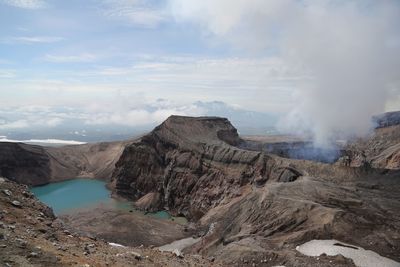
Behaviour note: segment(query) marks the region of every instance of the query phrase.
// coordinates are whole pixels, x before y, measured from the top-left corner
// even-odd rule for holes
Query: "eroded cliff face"
[[[78,145],[58,147],[45,147],[20,143],[12,143],[0,142],[0,174],[20,183],[33,186],[80,177],[103,179],[104,180],[110,180],[115,164],[121,155],[124,148],[131,141],[122,141],[120,142],[114,142]]]
[[[202,216],[211,208],[223,203],[228,203],[231,199],[241,195],[241,186],[252,183],[262,186],[267,180],[294,180],[301,174],[288,166],[282,165],[277,166],[273,157],[268,156],[260,152],[244,150],[234,147],[242,142],[236,130],[227,119],[205,117],[197,118],[172,116],[146,136],[126,147],[116,167],[113,177],[113,184],[117,194],[136,200],[141,208],[157,209],[168,208],[172,213],[184,215],[195,220]]]
[[[214,257],[230,266],[278,265],[293,266],[352,266],[352,261],[339,257],[322,256],[318,258],[307,257],[297,252],[295,247],[313,239],[335,239],[376,251],[382,255],[400,262],[400,185],[398,181],[400,173],[397,169],[396,149],[400,142],[398,125],[378,129],[375,135],[368,139],[353,144],[354,156],[364,152],[368,164],[356,164],[355,156],[350,157],[352,164],[328,164],[312,161],[283,158],[259,151],[247,151],[236,130],[227,119],[211,117],[196,118],[172,116],[150,133],[134,141],[68,146],[60,148],[45,148],[20,144],[0,144],[0,173],[24,184],[45,183],[62,179],[82,176],[107,179],[113,171],[113,178],[110,185],[115,193],[134,200],[137,206],[143,209],[154,210],[169,209],[174,215],[183,214],[194,223],[196,230],[203,233],[198,242],[185,249],[185,253],[201,254]],[[131,219],[123,217],[128,227]],[[128,236],[137,237],[132,231]],[[23,204],[25,199],[18,199]]]
[[[352,266],[351,261],[338,257],[309,258],[296,251],[297,246],[313,239],[335,239],[376,251],[380,254],[400,261],[400,204],[399,171],[377,168],[349,166],[283,158],[261,152],[241,149],[242,141],[229,121],[219,118],[194,118],[173,116],[147,135],[126,147],[115,169],[112,182],[115,193],[135,200],[138,206],[144,209],[169,209],[172,213],[184,215],[205,229],[205,234],[198,243],[185,250],[187,252],[212,256],[230,265],[250,266],[256,262],[266,266],[282,265],[289,266]]]
[[[4,143],[0,143],[0,176],[10,177],[12,180],[29,185],[34,184],[42,184],[46,183],[50,180],[51,174],[50,158],[43,147],[23,144],[21,143]]]
[[[369,138],[357,140],[357,141],[350,144],[346,147],[346,154],[350,160],[350,165],[354,167],[359,167],[367,164],[368,165],[373,168],[388,169],[400,169],[400,125],[396,125],[395,122],[390,122],[390,126],[377,128]]]
[[[343,149],[342,158],[337,162],[340,164],[344,164],[353,167],[366,167],[380,169],[400,170],[400,112],[388,112],[372,118],[375,120],[376,126],[374,130],[369,136],[355,140],[347,144]]]
[[[125,146],[132,141],[109,142],[97,143],[71,146],[57,147],[50,147],[46,148],[46,151],[49,155],[51,159],[51,176],[53,181],[75,178],[77,177],[94,178],[109,181],[114,170],[115,164],[120,157]]]

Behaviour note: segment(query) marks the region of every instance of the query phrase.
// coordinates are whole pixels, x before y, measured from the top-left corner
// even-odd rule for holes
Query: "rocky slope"
[[[154,246],[161,246],[172,242],[179,239],[183,239],[191,236],[197,234],[196,230],[186,225],[177,223],[171,220],[155,218],[137,211],[131,210],[131,212],[102,207],[98,207],[93,209],[80,211],[75,213],[65,214],[59,217],[69,227],[83,234],[99,237],[110,242],[113,242],[127,246],[138,246],[143,245],[147,247]]]
[[[243,150],[236,147],[241,141],[236,130],[227,119],[207,117],[196,118],[172,116],[149,134],[126,147],[120,159],[117,163],[113,178],[112,184],[117,194],[136,200],[140,207],[150,209],[157,209],[168,208],[173,214],[185,216],[194,220],[201,218],[209,209],[221,203],[225,203],[241,194],[241,187],[250,183],[255,183],[261,187],[267,180],[280,181],[291,181],[296,179],[301,173],[283,164],[277,165],[272,157],[259,152]]]
[[[123,148],[132,141],[128,140],[127,141],[113,142],[108,142],[88,144],[73,146],[55,147],[50,147],[46,148],[46,151],[49,155],[51,159],[51,177],[56,180],[65,179],[69,179],[72,177],[78,177],[95,178],[109,181],[116,165],[115,164],[121,155],[123,150]]]
[[[67,230],[61,221],[54,216],[52,210],[38,201],[28,190],[26,186],[20,185],[0,177],[0,266],[81,266],[122,266],[157,266],[161,267],[168,266],[220,266],[199,256],[192,256],[178,257],[174,254],[141,247],[129,247],[113,246],[104,241],[80,235]]]
[[[304,176],[291,183],[269,183],[261,188],[252,187],[249,192],[228,205],[221,205],[210,210],[201,220],[202,225],[214,224],[215,234],[206,237],[201,246],[195,247],[192,251],[198,251],[234,262],[240,261],[241,257],[248,259],[273,258],[280,264],[288,266],[300,266],[305,265],[304,260],[295,250],[296,246],[313,239],[335,239],[375,251],[382,255],[399,261],[400,250],[399,219],[400,200],[398,180],[399,172],[383,177],[364,176],[356,177],[347,177],[347,181],[339,179],[343,182],[331,182],[327,179],[309,176]]]
[[[367,137],[354,140],[346,145],[341,152],[342,156],[337,163],[354,167],[368,167],[380,169],[400,170],[400,112],[389,112],[380,115],[373,118],[376,124],[376,127],[372,133]]]
[[[280,157],[296,159],[302,159],[327,163],[332,163],[338,160],[343,152],[339,149],[333,148],[323,148],[315,147],[311,139],[303,137],[280,135],[272,135],[268,136],[244,136],[243,141],[239,146],[240,148],[248,150],[259,151],[280,156]]]
[[[27,184],[43,184],[48,182],[51,178],[50,156],[46,153],[45,149],[39,146],[35,146],[18,143],[0,143],[0,176],[10,177],[12,180]]]
[[[400,169],[400,125],[393,124],[395,122],[390,122],[392,126],[377,128],[369,138],[357,140],[358,141],[352,143],[347,146],[345,155],[349,157],[351,166],[358,167],[366,164],[374,168],[389,169]]]
[[[393,112],[388,112],[374,117],[373,120],[376,122],[377,128],[381,128],[388,127],[396,125],[400,125],[400,111],[395,111]]]
[[[0,164],[1,175],[8,175],[15,180],[27,184],[40,184],[67,178],[83,176],[107,179],[112,176],[110,185],[115,195],[134,200],[139,209],[156,210],[168,209],[173,215],[183,215],[190,219],[195,233],[201,233],[195,243],[185,248],[185,254],[200,254],[228,266],[353,266],[352,261],[339,256],[308,257],[297,251],[295,247],[313,239],[334,239],[375,251],[384,256],[400,262],[400,190],[397,149],[400,143],[399,124],[379,128],[370,139],[354,142],[345,149],[350,163],[343,164],[340,160],[334,164],[284,158],[268,153],[263,149],[248,150],[234,128],[227,119],[212,117],[199,118],[172,116],[150,133],[134,141],[51,148],[44,148],[19,144],[0,144]],[[65,227],[53,225],[55,218],[50,214],[41,222],[37,213],[46,208],[29,195],[22,192],[27,189],[5,181],[5,189],[21,191],[14,196],[29,209],[12,206],[9,194],[2,194],[2,209],[8,214],[6,232],[14,241],[5,245],[11,249],[6,259],[37,264],[28,255],[37,246],[44,247],[45,263],[51,265],[47,260],[47,255],[55,265],[59,260],[55,260],[60,253],[61,264],[75,262],[84,264],[81,255],[90,240],[80,236],[76,237],[65,255],[50,246],[59,246],[47,243],[50,237],[39,234],[33,237],[27,255],[27,250],[18,250],[17,234],[31,239],[31,232],[23,233],[24,229],[46,226],[45,233],[54,231],[62,244],[70,239],[62,235]],[[147,244],[146,239],[158,234],[149,227],[140,227],[144,232],[139,234],[129,223],[143,224],[145,220],[128,215],[104,212],[106,218],[100,228],[96,220],[98,213],[82,218],[78,216],[65,218],[68,224],[92,233],[98,231],[109,222],[111,234],[126,244],[137,245],[132,240]],[[110,250],[108,244],[99,242],[94,245],[100,253],[93,256],[94,265],[112,261],[114,248]],[[13,221],[17,232],[8,230]],[[151,255],[160,255],[152,250],[145,250]],[[159,230],[167,229],[167,225],[159,225]],[[201,264],[192,260],[186,264]],[[77,250],[72,249],[72,244],[77,245]],[[156,264],[146,261],[143,265]]]
[[[7,177],[15,181],[29,185],[38,185],[45,184],[50,182],[59,181],[76,177],[95,177],[99,179],[109,180],[114,169],[116,161],[118,160],[124,148],[130,141],[114,142],[67,146],[61,147],[44,147],[19,143],[8,143],[0,142],[0,175]]]
[[[281,157],[297,159],[302,159],[328,163],[336,163],[340,165],[355,167],[370,167],[380,169],[400,169],[400,112],[389,112],[373,117],[376,127],[367,137],[351,140],[346,145],[339,141],[334,148],[326,149],[314,147],[312,140],[303,137],[278,135],[274,136],[244,136],[243,141],[240,145],[241,148],[275,154]]]
[[[215,257],[229,265],[237,264],[241,266],[263,265],[270,266],[283,264],[287,266],[351,266],[350,262],[342,258],[326,257],[314,258],[306,257],[295,250],[296,246],[313,239],[335,239],[376,251],[382,255],[400,261],[400,186],[398,179],[400,172],[363,167],[350,167],[339,164],[325,164],[316,162],[281,158],[261,152],[238,148],[242,142],[233,126],[224,118],[196,118],[172,116],[152,132],[126,147],[114,171],[112,185],[117,194],[134,199],[141,208],[154,209],[166,208],[175,214],[183,214],[203,228],[208,233],[186,251]]]

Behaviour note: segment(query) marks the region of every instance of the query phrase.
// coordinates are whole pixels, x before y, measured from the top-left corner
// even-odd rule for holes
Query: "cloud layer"
[[[40,9],[46,7],[46,2],[42,0],[2,0],[2,2],[11,6],[27,9]]]
[[[323,0],[319,1],[303,0],[168,0],[162,1],[138,0],[49,1],[41,0],[0,0],[1,9],[0,48],[0,109],[11,108],[0,125],[3,132],[15,129],[42,128],[54,129],[73,122],[73,118],[93,127],[108,125],[129,125],[140,128],[145,122],[158,123],[171,114],[197,115],[204,114],[204,107],[192,103],[220,101],[249,110],[261,112],[286,112],[291,113],[281,123],[282,130],[291,131],[300,130],[314,135],[316,142],[322,144],[337,138],[345,138],[366,133],[371,126],[369,117],[386,109],[400,109],[400,52],[400,3],[396,0],[352,0],[346,1]],[[24,106],[43,106],[71,110],[67,112],[43,112],[35,109],[23,111],[24,116],[18,116]],[[159,106],[158,98],[174,100],[175,104]],[[232,121],[238,113],[232,113]]]
[[[241,108],[216,101],[212,102],[197,102],[187,105],[181,105],[164,99],[148,102],[142,99],[135,103],[126,99],[126,95],[122,95],[107,103],[99,101],[96,105],[72,108],[67,108],[44,106],[28,106],[21,108],[16,107],[10,108],[0,108],[0,136],[7,136],[9,140],[36,140],[51,139],[74,140],[89,142],[103,140],[127,139],[139,133],[143,133],[151,130],[157,125],[172,115],[197,116],[219,116],[229,118],[241,133],[247,134],[252,133],[260,133],[273,130],[273,126],[277,119],[275,114],[260,113],[248,111]],[[136,98],[142,98],[138,94]]]
[[[398,1],[338,1],[256,0],[220,1],[170,0],[172,9],[179,20],[189,20],[197,23],[204,29],[220,40],[227,40],[234,46],[257,53],[270,50],[277,51],[288,65],[299,67],[313,76],[313,80],[296,84],[299,89],[296,93],[297,103],[290,115],[282,124],[287,129],[301,129],[312,132],[318,144],[326,144],[333,139],[365,134],[371,127],[370,119],[372,115],[383,112],[390,93],[399,93],[398,85],[400,70],[399,36],[400,8]]]
[[[6,44],[32,44],[49,43],[53,43],[58,42],[63,40],[65,39],[61,37],[47,36],[15,36],[13,37],[8,37],[0,39],[0,42]]]
[[[137,25],[147,27],[154,27],[166,20],[166,15],[161,8],[155,8],[148,5],[149,1],[143,0],[102,0],[103,5],[101,13],[110,19],[119,20],[132,25]]]

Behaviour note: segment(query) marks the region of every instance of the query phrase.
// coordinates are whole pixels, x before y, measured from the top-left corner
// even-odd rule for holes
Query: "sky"
[[[162,1],[118,0],[94,1],[73,1],[0,0],[0,21],[2,26],[0,30],[0,73],[2,96],[1,105],[98,105],[109,102],[110,98],[131,98],[133,106],[144,101],[151,102],[161,98],[171,100],[179,104],[186,104],[200,100],[207,101],[220,100],[234,105],[249,106],[256,110],[273,111],[284,109],[278,101],[288,101],[291,80],[299,77],[289,74],[278,58],[266,56],[262,57],[235,51],[226,44],[208,40],[200,28],[188,22],[177,21],[170,10],[168,2]],[[254,102],[259,97],[269,101],[265,103]],[[270,79],[272,80],[268,88],[263,85]]]
[[[317,90],[312,88],[327,88],[334,91],[340,86],[343,94],[350,91],[357,95],[364,94],[365,83],[376,86],[365,90],[366,102],[346,112],[373,114],[389,110],[400,110],[399,77],[400,20],[399,1],[366,1],[252,0],[70,0],[0,0],[0,134],[6,135],[9,129],[27,129],[32,126],[55,127],[75,118],[88,125],[122,125],[137,126],[160,122],[171,114],[196,115],[209,114],[206,110],[195,103],[221,102],[229,109],[244,110],[286,116],[281,125],[283,129],[299,128],[293,121],[307,121],[316,132],[331,131],[345,116],[335,118],[329,128],[320,123],[333,116],[329,111],[321,117],[309,116],[301,119],[297,114],[315,114],[322,107],[314,103],[327,104],[320,99],[338,99],[331,109],[335,115],[343,98],[326,94],[326,89]],[[378,73],[379,78],[361,83],[359,77],[369,77],[371,73]],[[356,69],[354,77],[347,77],[347,73]],[[367,125],[360,125],[360,131],[364,131]],[[370,104],[377,99],[380,104]],[[376,67],[366,68],[361,66],[370,65]],[[348,84],[355,85],[347,89]]]

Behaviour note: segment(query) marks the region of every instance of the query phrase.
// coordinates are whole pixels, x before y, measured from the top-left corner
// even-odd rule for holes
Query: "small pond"
[[[128,201],[118,200],[111,198],[111,192],[108,190],[104,181],[93,179],[73,179],[71,180],[64,181],[31,188],[32,193],[41,201],[52,208],[56,215],[61,215],[89,208],[94,208],[100,206],[122,210],[124,210],[128,212],[133,210],[132,202]],[[161,211],[154,213],[147,213],[147,215],[161,219],[166,219],[173,220],[179,223],[185,223],[186,219],[182,217],[173,217],[166,211]]]

